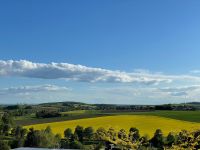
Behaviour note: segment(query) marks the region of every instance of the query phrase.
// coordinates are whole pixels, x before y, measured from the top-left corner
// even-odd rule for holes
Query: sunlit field
[[[66,128],[70,128],[74,130],[74,128],[78,125],[85,127],[91,126],[95,129],[100,128],[98,127],[103,127],[107,129],[110,127],[116,128],[114,129],[119,130],[122,128],[126,130],[127,132],[130,128],[131,127],[135,127],[139,129],[141,134],[142,135],[146,135],[146,134],[151,137],[154,133],[156,129],[161,129],[166,136],[169,132],[177,132],[183,129],[191,130],[200,129],[200,123],[196,123],[178,120],[172,119],[156,116],[135,115],[118,115],[116,116],[109,116],[93,118],[83,119],[73,120],[69,121],[57,122],[41,124],[32,125],[28,126],[24,126],[27,128],[34,127],[34,129],[43,129],[49,126],[51,127],[53,132],[55,133],[59,133],[63,136],[63,133]]]

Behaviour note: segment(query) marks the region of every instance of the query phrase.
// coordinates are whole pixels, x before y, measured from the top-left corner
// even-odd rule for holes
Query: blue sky
[[[118,0],[112,1],[65,1],[45,0],[41,1],[37,0],[29,1],[24,0],[14,1],[0,1],[0,99],[0,103],[35,103],[53,101],[80,101],[92,103],[116,103],[147,104],[170,103],[189,101],[198,101],[200,97],[198,93],[200,90],[200,41],[200,1],[178,0],[161,1],[157,0],[150,1],[146,0],[136,1],[122,1]],[[60,68],[61,63],[66,64]],[[77,67],[78,64],[85,67]],[[30,71],[35,73],[30,75]],[[52,64],[53,61],[58,64]],[[74,65],[69,68],[70,64]]]

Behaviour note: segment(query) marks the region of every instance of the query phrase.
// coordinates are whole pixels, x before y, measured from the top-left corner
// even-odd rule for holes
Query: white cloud
[[[90,88],[91,84],[86,84],[82,88],[80,93],[79,85],[75,85],[74,91],[68,92],[65,91],[70,90],[66,87],[62,87],[54,85],[44,85],[30,86],[12,87],[8,88],[0,89],[0,93],[1,99],[20,99],[27,100],[25,99],[36,100],[49,100],[51,96],[53,101],[60,100],[77,100],[82,101],[83,99],[104,100],[101,102],[116,103],[144,103],[151,103],[156,102],[163,103],[183,101],[183,100],[187,99],[191,101],[196,101],[200,100],[200,76],[196,74],[168,75],[163,73],[157,72],[152,72],[145,70],[138,69],[131,72],[116,71],[105,69],[88,67],[80,65],[76,65],[65,63],[36,63],[25,60],[16,61],[10,60],[6,61],[0,60],[0,77],[2,76],[34,78],[45,79],[58,79],[71,80],[79,82],[109,82],[113,84],[93,84],[92,86],[100,87],[91,92]],[[117,83],[126,83],[124,84],[115,84]],[[158,85],[156,86],[147,86],[149,85]]]
[[[90,93],[94,93],[97,95],[101,95],[102,99],[106,99],[111,103],[116,103],[116,102],[120,103],[145,104],[143,103],[150,104],[155,104],[155,102],[160,104],[167,103],[180,103],[186,101],[199,101],[200,99],[200,85],[190,85],[186,86],[182,86],[176,87],[177,86],[171,87],[162,87],[164,88],[156,87],[142,87],[128,86],[108,87],[104,88],[99,87],[95,87],[91,88],[92,92]]]
[[[136,72],[130,73],[119,71],[115,71],[99,68],[86,67],[86,66],[70,64],[66,63],[54,63],[54,62],[46,64],[44,63],[35,63],[25,60],[16,61],[10,60],[6,61],[0,60],[0,76],[11,76],[24,77],[31,78],[52,79],[59,79],[63,78],[63,79],[79,81],[86,82],[110,82],[131,83],[156,84],[158,84],[162,82],[168,82],[166,83],[173,81],[167,76],[166,76],[159,74],[151,74],[147,72]]]
[[[145,86],[147,87],[139,86],[135,86],[123,84],[122,86],[121,84],[117,86],[90,86],[82,87],[80,93],[80,89],[74,88],[72,90],[66,87],[54,85],[44,85],[26,86],[12,87],[8,88],[0,89],[0,94],[1,102],[7,103],[11,101],[15,100],[19,102],[27,102],[31,103],[35,102],[62,101],[79,101],[93,103],[106,103],[129,104],[153,104],[174,103],[178,103],[186,101],[184,100],[191,101],[200,101],[200,85],[183,86],[175,87],[177,86],[169,87],[162,87],[164,88],[157,87],[153,87]]]
[[[190,86],[174,87],[175,88],[171,87],[157,89],[161,92],[167,93],[167,94],[171,96],[182,97],[188,97],[199,98],[200,89],[200,85],[190,85]]]
[[[40,85],[32,86],[28,86],[12,87],[0,89],[0,94],[2,95],[13,94],[17,94],[21,95],[19,94],[28,95],[29,93],[42,92],[50,92],[65,91],[70,89],[68,88],[63,86],[59,86],[47,84],[45,85]]]

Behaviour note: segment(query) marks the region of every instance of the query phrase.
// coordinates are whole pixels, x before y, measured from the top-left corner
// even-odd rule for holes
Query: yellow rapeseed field
[[[119,115],[117,116],[109,116],[93,118],[75,120],[59,122],[47,123],[43,124],[39,124],[27,126],[25,127],[28,128],[32,127],[35,129],[43,129],[49,126],[51,127],[53,132],[55,133],[59,133],[63,136],[63,133],[66,128],[70,128],[74,130],[74,128],[78,125],[85,127],[91,126],[95,129],[100,128],[98,127],[103,127],[107,129],[111,127],[115,128],[116,130],[125,129],[127,132],[130,128],[131,127],[135,127],[139,129],[142,136],[143,135],[147,134],[151,137],[154,133],[156,129],[161,129],[166,136],[169,132],[177,132],[183,129],[192,130],[200,129],[200,123],[195,123],[184,121],[155,116],[135,115]]]

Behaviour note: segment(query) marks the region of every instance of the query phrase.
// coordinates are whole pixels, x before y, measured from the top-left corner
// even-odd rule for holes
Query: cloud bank
[[[131,72],[127,72],[116,70],[111,70],[100,68],[96,68],[66,63],[37,63],[26,60],[21,60],[17,61],[13,60],[0,60],[0,77],[17,77],[18,80],[25,78],[49,79],[56,80],[57,84],[56,85],[48,84],[29,86],[23,86],[4,88],[0,88],[0,98],[6,102],[13,99],[17,101],[17,99],[26,101],[27,99],[31,101],[33,100],[37,101],[48,100],[56,101],[65,100],[77,100],[81,101],[84,99],[97,100],[100,102],[110,103],[111,100],[115,100],[116,103],[126,103],[156,103],[177,102],[182,100],[199,101],[200,97],[200,75],[198,74],[198,70],[188,72],[188,74],[172,75],[166,74],[159,72],[151,72],[147,70],[138,69]],[[97,89],[90,90],[90,84],[84,84],[84,87],[79,87],[79,85],[72,85],[76,87],[72,91],[66,87],[60,85],[58,80],[55,79],[61,79],[80,82],[90,82],[94,83],[98,82],[109,83],[113,84],[105,84],[100,86],[96,83],[91,86],[97,85]],[[44,80],[39,81],[45,84]],[[55,84],[55,80],[51,83]],[[68,84],[74,84],[73,82]],[[117,84],[122,83],[124,84]]]
[[[160,92],[163,92],[168,94],[172,96],[188,96],[195,95],[197,97],[199,95],[200,91],[200,85],[190,85],[190,86],[174,87],[175,88],[171,87],[163,88],[159,89]]]
[[[0,93],[1,95],[14,94],[29,93],[44,92],[51,92],[64,91],[68,91],[69,89],[69,88],[62,86],[60,86],[47,84],[46,85],[42,85],[30,86],[26,86],[12,87],[0,89]]]
[[[24,60],[15,61],[13,60],[3,61],[5,60],[0,60],[0,76],[11,76],[32,78],[51,79],[64,79],[76,81],[87,82],[110,82],[129,83],[133,83],[154,84],[158,84],[162,82],[163,82],[167,83],[172,81],[172,79],[162,75],[151,74],[144,72],[136,72],[130,73],[119,71],[114,71],[100,68],[96,68],[88,67],[81,65],[77,65],[66,63],[53,63],[55,62],[49,63],[35,63],[30,61]]]

